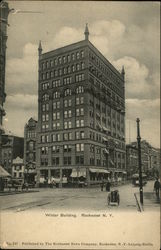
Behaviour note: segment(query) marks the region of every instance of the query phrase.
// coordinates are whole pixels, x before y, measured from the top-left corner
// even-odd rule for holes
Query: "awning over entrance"
[[[82,168],[83,169],[72,169],[72,172],[70,176],[74,178],[79,177],[86,177],[86,169]]]
[[[101,169],[89,168],[90,172],[95,173],[106,173],[106,174],[111,172],[107,171],[109,170]]]
[[[127,174],[128,173],[122,170],[113,170],[117,173]]]
[[[0,168],[0,177],[7,177],[11,176],[1,165]]]

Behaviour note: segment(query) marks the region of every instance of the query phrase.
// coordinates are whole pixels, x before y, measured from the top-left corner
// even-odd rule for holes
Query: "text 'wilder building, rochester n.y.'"
[[[110,63],[92,44],[88,39],[89,35],[88,27],[86,25],[85,34],[85,40],[51,51],[46,53],[42,53],[41,42],[39,45],[39,70],[38,103],[38,129],[37,158],[37,183],[51,182],[54,178],[61,183],[79,183],[86,182],[88,185],[101,182],[110,178],[113,180],[121,180],[126,176],[125,167],[125,106],[124,69],[119,73]]]

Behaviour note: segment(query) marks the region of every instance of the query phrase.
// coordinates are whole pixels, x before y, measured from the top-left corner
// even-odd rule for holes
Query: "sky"
[[[23,136],[24,132],[24,126],[32,116],[37,118],[37,114],[38,100],[37,96],[38,86],[38,50],[39,39],[42,43],[43,53],[84,39],[84,34],[85,24],[88,23],[89,30],[90,34],[89,39],[108,60],[120,71],[123,64],[125,69],[126,120],[126,143],[136,141],[136,118],[140,117],[140,122],[141,138],[148,141],[153,147],[160,147],[160,3],[156,1],[148,2],[100,1],[8,1],[10,9],[13,8],[16,10],[41,12],[39,13],[23,13],[15,12],[9,14],[8,23],[9,23],[8,30],[6,72],[6,90],[7,96],[5,105],[6,115],[4,118],[4,126],[7,131],[11,131],[14,135]]]

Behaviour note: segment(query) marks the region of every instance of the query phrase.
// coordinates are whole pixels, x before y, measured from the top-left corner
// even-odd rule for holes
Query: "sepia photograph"
[[[160,167],[161,163],[160,159],[160,1],[45,1],[3,0],[0,4],[0,248],[5,249],[95,249],[160,250]]]

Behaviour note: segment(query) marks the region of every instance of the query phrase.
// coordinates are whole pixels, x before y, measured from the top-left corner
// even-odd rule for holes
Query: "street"
[[[138,209],[136,204],[136,200],[133,193],[139,193],[139,188],[131,185],[133,184],[128,184],[116,187],[112,187],[111,190],[119,189],[120,198],[120,206],[107,206],[107,193],[104,188],[102,192],[100,187],[86,188],[61,188],[63,189],[57,188],[49,188],[35,189],[40,192],[34,192],[1,196],[0,197],[1,210],[6,212],[9,211],[17,212],[30,211],[30,210],[35,211],[39,210],[40,211],[52,210],[57,211],[61,211],[65,210],[70,211],[97,211],[123,211],[127,210],[132,211],[137,211]],[[153,192],[153,181],[149,181],[144,188],[144,192]],[[159,204],[156,206],[159,212]]]

